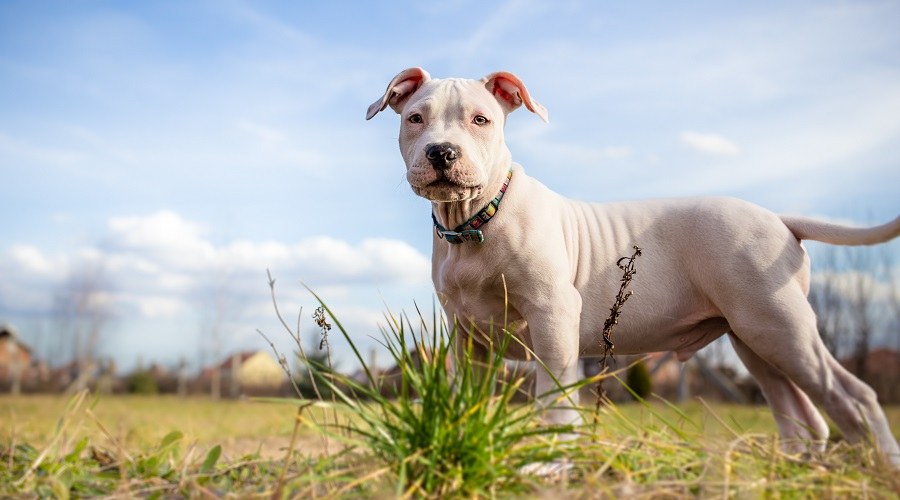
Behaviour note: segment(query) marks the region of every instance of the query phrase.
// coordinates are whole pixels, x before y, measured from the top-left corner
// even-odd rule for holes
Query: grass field
[[[186,442],[202,447],[220,445],[227,457],[259,452],[264,456],[280,456],[289,444],[294,422],[295,406],[250,400],[214,400],[203,397],[180,398],[173,396],[102,396],[85,401],[90,410],[76,413],[69,425],[69,433],[88,437],[92,443],[107,446],[114,444],[136,452],[156,444],[169,432],[180,431]],[[69,397],[51,395],[20,396],[0,396],[0,442],[7,445],[13,442],[27,442],[39,448],[49,445],[55,434],[57,423],[64,414]],[[741,433],[772,434],[777,432],[770,412],[766,406],[746,406],[714,403],[711,411],[697,400],[679,406],[691,422],[699,424],[698,434],[714,439],[728,438],[729,433],[722,421]],[[658,424],[661,417],[680,424],[682,428],[693,429],[675,411],[660,402],[653,405],[656,415],[639,403],[617,404],[617,408],[629,420],[640,426]],[[900,436],[900,407],[886,408],[894,434]],[[301,432],[301,438],[311,438],[309,452],[321,451],[321,441],[315,431],[307,429]]]
[[[295,406],[250,400],[213,400],[201,397],[181,398],[170,396],[106,396],[87,400],[84,409],[73,414],[67,432],[72,435],[88,437],[91,443],[108,447],[119,446],[136,453],[155,445],[171,431],[180,431],[185,442],[204,448],[221,445],[224,457],[236,457],[257,452],[266,457],[283,456],[283,450],[289,445],[294,422]],[[47,447],[55,435],[58,421],[64,415],[68,398],[60,396],[39,395],[18,397],[0,396],[0,440],[7,445],[14,442],[26,442],[38,448]],[[713,411],[725,421],[743,432],[767,434],[776,432],[773,421],[766,407],[758,407],[716,404]],[[727,436],[728,431],[700,402],[692,402],[681,407],[691,420],[700,424],[702,433],[711,437]],[[617,406],[628,419],[641,426],[659,420],[641,405],[635,403]],[[312,454],[323,452],[322,441],[313,429],[304,429],[299,437],[309,445],[303,450]],[[682,418],[664,405],[659,404],[653,409],[663,417],[677,422]],[[892,411],[892,424],[900,428],[900,408]]]
[[[900,476],[871,445],[843,443],[835,433],[826,451],[793,455],[783,452],[767,408],[709,404],[698,401],[676,406],[654,398],[624,405],[609,404],[584,409],[585,425],[542,425],[537,405],[514,403],[526,379],[509,371],[502,357],[513,338],[510,334],[491,344],[487,358],[473,356],[472,343],[455,355],[455,370],[446,363],[456,339],[460,328],[435,317],[429,329],[425,320],[390,315],[383,341],[400,373],[391,399],[384,397],[382,381],[372,376],[351,338],[323,303],[316,324],[328,333],[327,312],[369,376],[366,383],[317,369],[311,380],[329,396],[325,402],[293,399],[216,401],[201,398],[96,396],[83,392],[69,398],[42,396],[0,397],[0,497],[142,497],[391,498],[569,497],[574,498],[635,497],[898,498]],[[589,389],[597,379],[617,376],[621,370],[541,396],[564,402],[564,391]],[[894,433],[900,433],[900,407],[886,410]],[[290,332],[301,350],[300,334]]]
[[[186,495],[289,496],[316,495],[353,497],[403,494],[394,486],[397,480],[357,444],[347,452],[337,438],[326,443],[320,432],[309,426],[300,426],[292,444],[296,405],[258,401],[214,401],[202,398],[111,396],[69,399],[51,396],[0,397],[0,495],[24,493],[58,497],[68,495]],[[573,496],[670,494],[677,496],[703,496],[723,493],[756,496],[821,497],[826,496],[888,498],[897,494],[898,480],[869,450],[837,444],[823,457],[794,458],[778,452],[773,421],[766,408],[716,404],[709,407],[695,401],[674,409],[662,403],[617,405],[603,410],[598,427],[589,431],[575,456],[576,470],[566,477],[544,478],[522,476],[518,487],[483,494],[564,494]],[[887,409],[894,434],[900,433],[900,408]],[[308,409],[320,422],[332,418],[329,410]],[[369,475],[372,481],[356,482]]]

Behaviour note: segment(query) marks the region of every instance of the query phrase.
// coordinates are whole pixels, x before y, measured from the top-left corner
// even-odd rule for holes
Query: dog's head
[[[401,116],[401,126],[399,140],[401,153],[406,164],[408,181],[415,193],[432,201],[449,202],[469,200],[479,197],[486,187],[502,177],[511,161],[510,153],[504,142],[503,128],[508,114],[522,105],[547,121],[546,109],[531,98],[525,86],[517,76],[507,72],[491,73],[480,80],[456,79],[432,79],[426,71],[420,68],[411,68],[403,71],[390,82],[383,96],[368,108],[366,119],[371,118],[389,106]]]

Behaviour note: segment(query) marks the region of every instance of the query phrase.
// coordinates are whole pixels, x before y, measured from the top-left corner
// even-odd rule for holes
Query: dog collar
[[[455,244],[460,244],[466,241],[475,241],[480,244],[484,242],[485,238],[480,228],[489,222],[496,213],[499,208],[502,199],[507,189],[513,174],[512,169],[510,169],[498,195],[491,200],[488,204],[477,213],[462,224],[458,226],[452,231],[445,228],[439,223],[433,212],[432,217],[436,233],[440,239],[445,239],[448,243]]]

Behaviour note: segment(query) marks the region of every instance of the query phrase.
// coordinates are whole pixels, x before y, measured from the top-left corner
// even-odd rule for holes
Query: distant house
[[[32,353],[30,348],[22,343],[15,328],[10,324],[0,325],[0,380],[5,381],[9,381],[13,379],[15,375],[20,377],[27,370],[31,363],[32,359]]]
[[[278,361],[268,352],[260,350],[261,351],[247,351],[235,353],[227,358],[219,364],[219,368],[224,388],[234,396],[250,393],[271,392],[279,390],[286,381],[286,375]]]

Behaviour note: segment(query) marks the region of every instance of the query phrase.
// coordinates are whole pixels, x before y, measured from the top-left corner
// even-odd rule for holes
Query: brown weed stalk
[[[268,284],[273,305],[277,318],[296,345],[300,357],[306,366],[309,379],[318,401],[324,401],[303,345],[300,326],[302,315],[302,307],[298,313],[296,328],[292,329],[284,319],[278,306],[275,289],[275,280],[267,269]],[[299,404],[297,409],[289,447],[286,452],[275,490],[275,495],[280,497],[284,487],[286,473],[296,444],[299,428],[304,410],[312,405],[312,403]],[[257,329],[257,333],[268,343],[280,365],[287,376],[295,392],[300,399],[305,399],[297,383],[286,356],[279,351],[274,344],[261,330]],[[331,364],[331,354],[327,334],[332,326],[326,321],[323,309],[319,307],[314,313],[313,318],[316,324],[321,330],[322,337],[319,345],[320,349],[324,346],[327,350],[329,368]],[[330,455],[328,439],[323,434],[322,441],[326,456]],[[311,415],[312,420],[317,423],[315,415]],[[338,417],[335,413],[335,423]]]
[[[609,315],[604,322],[602,337],[604,351],[603,356],[598,362],[602,373],[608,371],[610,359],[615,364],[614,353],[615,344],[612,339],[613,330],[617,323],[624,305],[634,292],[627,289],[636,273],[635,259],[643,254],[641,248],[635,245],[633,254],[629,257],[622,257],[615,263],[623,272],[619,288]],[[606,399],[606,393],[602,385],[604,378],[597,381],[597,410],[602,401]]]

